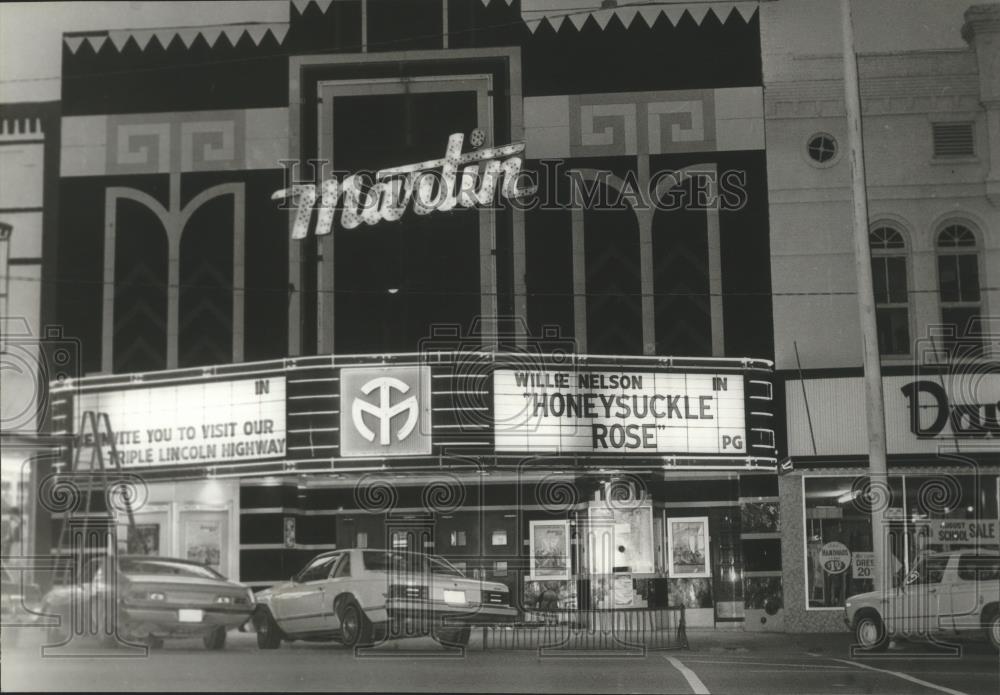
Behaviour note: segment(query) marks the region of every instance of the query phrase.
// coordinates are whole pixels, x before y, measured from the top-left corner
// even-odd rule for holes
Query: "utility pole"
[[[849,160],[851,168],[853,207],[853,235],[857,284],[857,296],[863,345],[865,405],[868,437],[871,519],[875,563],[874,582],[876,591],[882,591],[885,578],[891,576],[887,560],[884,512],[889,500],[884,404],[869,241],[867,197],[857,60],[855,52],[851,11],[851,0],[841,0],[843,37],[845,101],[848,125]]]

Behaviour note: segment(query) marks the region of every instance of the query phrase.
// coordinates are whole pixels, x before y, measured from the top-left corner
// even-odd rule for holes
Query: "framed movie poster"
[[[667,518],[667,547],[669,576],[677,578],[702,578],[711,576],[711,568],[709,562],[709,554],[708,517],[684,517],[680,518]]]
[[[570,579],[569,521],[536,520],[530,522],[529,546],[530,550],[530,578],[540,580]]]
[[[190,519],[185,521],[185,533],[186,559],[211,567],[217,570],[221,568],[222,538],[222,521],[213,519],[195,520]]]
[[[127,536],[127,550],[128,554],[139,555],[151,555],[156,556],[160,554],[159,542],[160,538],[160,524],[156,523],[141,523],[134,526],[134,533]]]

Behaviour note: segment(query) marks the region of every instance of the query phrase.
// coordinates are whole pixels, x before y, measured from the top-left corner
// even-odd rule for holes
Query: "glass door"
[[[739,518],[740,511],[738,507],[725,509],[718,517],[718,524],[712,536],[711,556],[714,560],[713,567],[713,590],[716,622],[737,622],[744,619],[743,585],[742,580],[742,557]]]

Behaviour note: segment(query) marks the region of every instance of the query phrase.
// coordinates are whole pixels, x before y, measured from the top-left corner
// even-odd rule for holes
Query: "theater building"
[[[290,3],[288,23],[66,34],[63,51],[59,226],[43,269],[51,278],[52,318],[80,343],[79,378],[58,384],[53,393],[55,433],[81,433],[85,413],[106,413],[112,434],[101,450],[145,482],[119,543],[130,551],[197,558],[258,589],[288,578],[318,551],[349,546],[433,550],[476,576],[504,582],[525,610],[686,606],[689,625],[780,629],[782,621],[781,505],[775,469],[784,437],[773,378],[774,339],[759,17],[755,2],[673,5],[546,13],[515,0],[328,0]],[[38,535],[56,545],[67,510],[38,521]]]
[[[1000,73],[995,59],[1000,33],[1000,7],[976,4],[952,20],[954,42],[937,50],[877,52],[859,45],[859,69],[868,187],[870,238],[886,420],[889,488],[870,495],[861,349],[851,228],[852,210],[840,46],[827,54],[812,45],[793,57],[765,61],[765,118],[767,131],[776,370],[783,392],[787,439],[779,483],[782,518],[782,565],[785,629],[792,631],[843,630],[843,604],[847,595],[872,590],[872,572],[884,571],[889,586],[926,551],[998,545],[1000,354],[1000,274],[1000,202],[997,164],[1000,160]],[[875,503],[883,508],[892,551],[891,568],[874,567],[870,511]],[[819,31],[831,15],[820,12],[802,30]]]

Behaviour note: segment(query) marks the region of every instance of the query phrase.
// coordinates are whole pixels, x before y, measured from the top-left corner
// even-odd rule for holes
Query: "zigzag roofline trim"
[[[259,46],[269,32],[279,44],[283,43],[289,28],[289,22],[275,22],[271,23],[251,23],[142,29],[127,29],[92,32],[76,32],[63,34],[63,41],[72,54],[76,54],[84,42],[88,43],[95,53],[100,51],[109,40],[119,54],[130,39],[134,39],[141,50],[145,50],[155,36],[162,48],[167,46],[178,36],[188,50],[200,36],[213,48],[224,34],[231,45],[235,45],[245,36],[249,36],[255,46]]]
[[[557,33],[567,27],[580,31],[592,18],[603,31],[615,16],[624,27],[629,28],[641,19],[650,28],[663,16],[675,27],[687,13],[700,27],[710,12],[723,24],[735,11],[748,23],[759,8],[757,1],[717,2],[695,2],[673,5],[623,5],[613,9],[597,9],[586,11],[559,9],[560,2],[571,2],[575,8],[580,0],[549,0],[545,8],[521,7],[521,19],[532,34],[544,23]],[[168,46],[177,36],[189,50],[197,38],[202,37],[213,49],[223,34],[233,46],[246,35],[258,47],[269,32],[281,46],[289,30],[290,22],[250,22],[242,23],[196,26],[78,32],[63,33],[63,42],[74,56],[86,41],[96,53],[100,51],[109,40],[119,54],[130,39],[134,40],[141,50],[145,50],[155,37],[162,47]],[[325,13],[335,0],[291,0],[291,4],[301,16],[312,4]],[[509,7],[514,0],[479,0],[485,7],[493,3],[506,3]],[[532,0],[521,0],[528,4]]]

